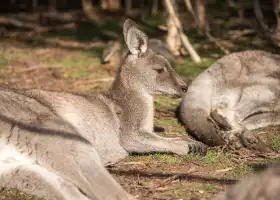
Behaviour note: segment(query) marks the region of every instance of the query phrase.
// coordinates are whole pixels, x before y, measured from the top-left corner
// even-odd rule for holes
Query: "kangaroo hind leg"
[[[80,192],[78,188],[74,186],[71,182],[63,179],[56,174],[36,164],[22,164],[19,162],[12,163],[0,163],[0,188],[14,188],[26,193],[36,196],[45,200],[68,200],[72,199],[81,200],[90,200]]]

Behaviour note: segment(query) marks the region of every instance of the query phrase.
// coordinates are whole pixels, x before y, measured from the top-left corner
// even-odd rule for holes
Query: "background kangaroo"
[[[209,145],[221,145],[227,143],[235,147],[249,146],[264,151],[268,150],[264,143],[254,136],[250,130],[270,125],[280,124],[280,56],[270,53],[262,51],[243,51],[245,52],[233,53],[220,59],[197,77],[190,85],[187,92],[178,109],[178,116],[188,131],[199,140]]]
[[[120,41],[110,41],[106,47],[104,48],[103,53],[101,58],[101,62],[111,73],[115,73],[119,67],[119,66],[123,65],[123,64],[125,57],[129,50],[128,51],[127,45]],[[161,40],[152,38],[148,40],[149,44],[149,48],[155,53],[157,53],[165,57],[171,66],[171,67],[175,68],[176,63],[175,58],[169,49],[167,45],[163,42]]]
[[[205,145],[196,141],[161,137],[153,133],[153,99],[152,94],[180,95],[186,91],[186,85],[175,72],[164,57],[154,53],[148,46],[148,37],[137,26],[133,21],[128,19],[123,26],[124,38],[129,50],[123,65],[119,70],[115,81],[111,90],[107,92],[91,94],[87,96],[69,93],[61,93],[35,89],[27,90],[0,89],[0,125],[1,129],[0,136],[0,187],[16,188],[49,200],[75,199],[80,200],[98,200],[135,199],[131,195],[124,191],[121,187],[111,176],[104,167],[105,164],[114,163],[124,158],[130,153],[168,152],[180,154],[186,154],[191,152],[200,153],[205,153]]]

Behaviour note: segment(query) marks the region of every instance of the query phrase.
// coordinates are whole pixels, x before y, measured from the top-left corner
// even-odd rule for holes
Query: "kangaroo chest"
[[[153,130],[154,118],[153,98],[151,95],[147,94],[142,94],[139,96],[134,96],[132,99],[131,97],[129,102],[121,102],[122,112],[120,116],[121,122],[121,132],[129,132],[129,133],[134,131],[143,130],[150,132]]]

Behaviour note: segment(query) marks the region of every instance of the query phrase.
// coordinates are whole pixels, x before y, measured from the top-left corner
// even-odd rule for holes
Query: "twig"
[[[171,177],[166,179],[157,185],[156,188],[163,187],[169,184],[175,180],[179,179],[181,177],[179,175],[175,175]]]
[[[217,173],[227,172],[233,170],[233,168],[231,167],[227,168],[214,171]]]
[[[36,24],[31,23],[23,22],[17,19],[10,17],[8,17],[0,16],[0,24],[3,24],[12,25],[19,28],[23,28],[30,29],[35,31],[39,31],[47,29]]]
[[[244,35],[255,33],[256,31],[252,29],[244,29],[246,30],[238,31],[233,31],[229,32],[229,34],[231,38],[231,39],[235,40],[239,38],[239,37],[246,36]]]
[[[86,84],[84,83],[89,84],[93,84],[103,82],[110,82],[114,80],[115,79],[111,77],[109,78],[105,78],[93,80],[79,80],[74,83],[78,85],[81,84]]]
[[[267,32],[269,29],[269,27],[265,21],[264,18],[263,14],[261,9],[259,0],[254,0],[253,6],[254,8],[254,12],[256,16],[257,20],[259,23],[262,29]]]
[[[187,36],[183,33],[183,29],[179,19],[175,12],[174,8],[170,0],[165,0],[165,4],[168,12],[172,19],[175,25],[178,30],[179,35],[184,46],[188,51],[193,61],[197,63],[201,62],[201,58],[200,57],[191,44]]]
[[[221,44],[218,40],[218,39],[213,36],[208,32],[205,33],[205,34],[211,42],[215,43],[217,47],[218,46],[225,54],[229,54],[231,52]]]
[[[39,69],[47,69],[56,68],[60,68],[64,66],[60,65],[35,65],[37,66],[33,66],[25,69],[17,70],[15,72],[21,73],[33,71]]]

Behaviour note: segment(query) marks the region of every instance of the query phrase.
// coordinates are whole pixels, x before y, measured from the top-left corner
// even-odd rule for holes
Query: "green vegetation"
[[[271,143],[271,146],[273,150],[278,151],[280,150],[280,136],[279,135],[275,135],[270,138],[269,139]]]
[[[5,67],[9,65],[9,63],[8,59],[2,58],[0,58],[0,67]]]
[[[0,200],[43,200],[39,198],[25,193],[17,190],[15,189],[11,189],[7,190],[3,188],[0,191]]]
[[[206,57],[202,58],[202,63],[195,63],[189,58],[187,58],[183,59],[182,63],[180,63],[176,66],[176,70],[180,75],[184,76],[195,77],[201,73],[201,72],[207,68],[212,64],[214,63],[215,59],[208,57]]]
[[[227,160],[227,156],[221,152],[220,152],[216,150],[209,150],[205,156],[203,157],[198,155],[190,154],[185,155],[184,158],[186,162],[197,162],[207,164],[212,164],[226,162]]]

